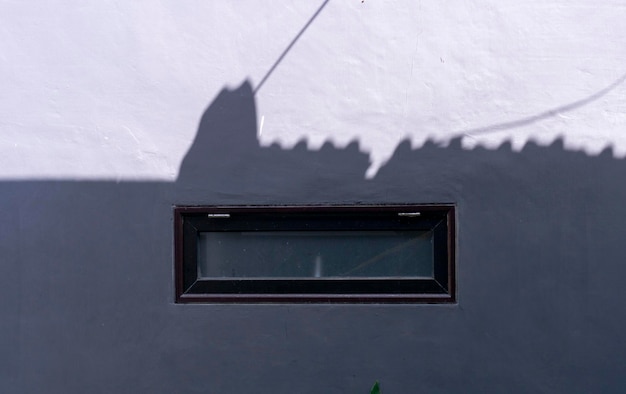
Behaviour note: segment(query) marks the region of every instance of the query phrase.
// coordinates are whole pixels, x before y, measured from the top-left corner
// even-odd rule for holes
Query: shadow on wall
[[[353,181],[362,176],[369,164],[368,156],[359,151],[357,143],[352,143],[344,149],[336,149],[330,144],[326,144],[318,151],[309,151],[303,141],[290,150],[284,150],[277,145],[262,149],[257,142],[256,106],[251,84],[247,81],[235,90],[222,90],[203,115],[194,142],[182,163],[177,184],[184,188],[198,188],[211,190],[219,200],[213,203],[250,204],[300,202],[304,195],[307,203],[322,203],[345,200],[346,193],[353,194],[356,186]],[[346,179],[351,179],[350,185],[346,185]]]
[[[257,392],[260,386],[275,393],[313,393],[326,386],[330,392],[366,392],[374,379],[380,380],[389,392],[521,392],[542,391],[579,392],[621,391],[626,388],[625,292],[622,283],[626,273],[624,238],[626,231],[626,162],[613,159],[610,151],[595,157],[564,150],[560,141],[546,148],[530,144],[517,154],[505,145],[496,150],[463,150],[458,139],[445,148],[429,144],[413,151],[405,141],[372,181],[362,177],[370,162],[355,143],[339,150],[328,144],[318,151],[308,151],[302,142],[291,150],[257,145],[255,103],[249,82],[234,90],[223,90],[203,114],[195,142],[184,159],[178,182],[0,182],[0,195],[0,387],[7,392],[89,392],[96,386],[103,392],[206,392]],[[174,305],[172,204],[260,204],[435,203],[454,202],[458,207],[458,306],[225,305]]]

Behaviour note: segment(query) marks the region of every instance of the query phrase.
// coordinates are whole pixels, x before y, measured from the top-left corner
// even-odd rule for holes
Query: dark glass
[[[434,253],[433,246],[434,232],[413,230],[383,231],[346,230],[344,231],[244,231],[198,232],[198,279],[221,278],[396,278],[434,278]]]

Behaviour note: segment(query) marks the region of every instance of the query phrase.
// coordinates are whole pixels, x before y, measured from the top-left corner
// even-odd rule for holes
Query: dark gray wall
[[[326,145],[319,151],[308,151],[303,143],[290,150],[257,146],[255,103],[246,82],[237,91],[223,91],[205,112],[177,183],[37,181],[0,182],[0,391],[10,393],[367,393],[375,380],[381,381],[383,393],[494,392],[623,392],[626,388],[625,292],[626,164],[606,152],[596,157],[564,150],[560,141],[544,148],[529,143],[520,153],[505,145],[496,150],[462,150],[456,140],[446,149],[429,143],[415,151],[405,142],[373,180],[362,179],[369,161],[355,143],[342,150]],[[458,205],[458,305],[174,305],[172,205],[180,204],[262,204],[451,203]]]

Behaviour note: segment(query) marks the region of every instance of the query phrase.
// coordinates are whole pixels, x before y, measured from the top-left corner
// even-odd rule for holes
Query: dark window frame
[[[324,206],[174,206],[174,229],[175,291],[176,303],[456,303],[455,258],[455,206],[447,204],[434,205]],[[342,230],[358,228],[368,230],[405,229],[434,230],[434,278],[392,278],[386,279],[328,278],[265,279],[197,278],[197,240],[199,231],[241,231]]]

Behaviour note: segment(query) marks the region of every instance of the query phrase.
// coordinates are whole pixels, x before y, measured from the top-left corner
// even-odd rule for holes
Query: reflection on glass
[[[202,278],[329,278],[366,277],[370,278],[391,277],[433,277],[433,231],[284,231],[264,232],[203,232],[198,235],[198,275]]]

